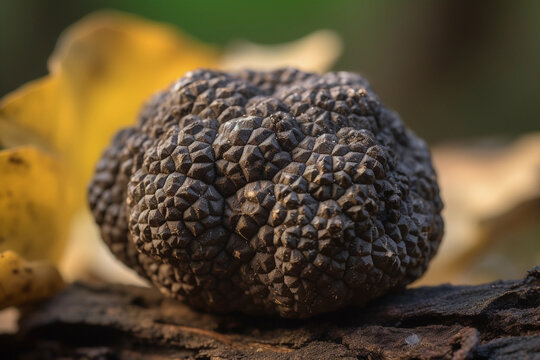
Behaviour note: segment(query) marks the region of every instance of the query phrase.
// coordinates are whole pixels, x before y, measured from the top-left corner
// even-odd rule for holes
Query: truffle
[[[201,310],[303,318],[351,305],[361,305],[393,289],[402,287],[420,277],[437,250],[443,234],[442,207],[436,176],[426,144],[403,125],[398,115],[382,105],[364,78],[354,73],[338,72],[319,75],[288,68],[267,72],[244,71],[227,73],[207,70],[189,72],[165,91],[154,96],[141,111],[137,124],[118,133],[98,164],[89,189],[89,202],[103,238],[115,255],[166,294]]]

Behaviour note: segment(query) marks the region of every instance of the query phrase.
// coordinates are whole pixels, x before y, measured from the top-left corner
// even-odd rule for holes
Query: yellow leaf
[[[0,251],[7,250],[13,250],[31,260],[38,259],[47,259],[55,263],[59,261],[66,241],[69,219],[66,215],[69,211],[68,206],[69,188],[65,185],[62,168],[55,159],[34,148],[17,148],[0,151]]]
[[[55,294],[63,288],[64,283],[59,273],[54,266],[45,261],[35,262],[27,262],[16,253],[12,251],[0,252],[0,309],[11,306],[25,304],[36,301],[42,300]]]
[[[166,87],[189,70],[201,67],[214,67],[220,55],[215,49],[201,44],[170,27],[144,20],[134,16],[108,12],[92,14],[67,29],[60,39],[56,49],[49,62],[50,75],[27,85],[5,98],[0,104],[0,142],[6,146],[17,144],[39,144],[43,147],[53,149],[66,159],[71,167],[73,180],[78,184],[79,201],[84,200],[84,188],[92,173],[96,162],[112,136],[118,129],[134,123],[138,112],[144,101],[155,92]]]
[[[58,88],[59,82],[57,77],[49,76],[44,77],[26,84],[16,91],[4,97],[0,103],[0,142],[3,147],[12,147],[23,144],[30,144],[37,145],[43,148],[50,149],[57,143],[58,131],[56,124],[57,111],[59,102],[58,95]]]
[[[292,66],[303,70],[324,73],[334,64],[341,54],[343,49],[342,41],[338,34],[330,30],[318,30],[299,39],[286,43],[271,45],[262,45],[253,43],[246,41],[236,41],[228,46],[221,62],[221,67],[228,69],[240,69],[247,68],[265,70]]]
[[[425,274],[415,285],[431,285],[446,282],[463,284],[482,283],[499,279],[508,279],[520,276],[522,272],[537,264],[540,259],[527,243],[529,237],[536,240],[538,234],[532,233],[527,237],[527,231],[534,231],[540,209],[540,133],[530,133],[505,146],[488,148],[484,146],[442,145],[433,148],[433,159],[438,172],[438,177],[445,206],[443,213],[445,220],[445,237],[436,257]],[[504,244],[499,242],[505,238],[513,240]]]

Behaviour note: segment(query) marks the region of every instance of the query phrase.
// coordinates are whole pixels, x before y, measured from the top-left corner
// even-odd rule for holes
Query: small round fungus
[[[243,71],[227,73],[207,70],[191,71],[165,91],[154,96],[142,110],[137,124],[118,133],[101,159],[89,188],[89,201],[103,238],[115,255],[166,294],[198,309],[216,312],[239,312],[302,318],[352,305],[361,305],[393,289],[402,287],[420,277],[436,252],[443,234],[442,207],[436,176],[426,144],[403,125],[398,115],[383,106],[365,79],[355,73],[337,72],[318,75],[287,68],[268,72]]]

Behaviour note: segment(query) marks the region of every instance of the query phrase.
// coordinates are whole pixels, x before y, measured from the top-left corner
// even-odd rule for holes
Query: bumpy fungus
[[[99,163],[89,190],[89,201],[103,238],[116,256],[167,294],[202,310],[221,312],[239,311],[251,314],[278,314],[284,317],[306,317],[351,305],[361,305],[395,288],[402,287],[421,276],[437,249],[443,233],[442,204],[427,145],[403,125],[397,114],[384,107],[361,76],[345,72],[316,75],[291,69],[269,72],[242,71],[233,73],[199,70],[187,74],[167,90],[155,96],[144,108],[136,125],[119,132]]]

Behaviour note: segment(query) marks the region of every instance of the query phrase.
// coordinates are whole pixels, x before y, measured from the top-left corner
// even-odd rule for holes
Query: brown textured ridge
[[[149,102],[142,111],[137,125],[119,132],[99,163],[89,189],[89,201],[103,238],[118,258],[154,283],[162,292],[202,310],[221,312],[239,311],[252,314],[278,314],[284,317],[306,317],[351,305],[362,305],[394,288],[404,286],[420,276],[437,250],[443,233],[442,204],[428,149],[425,143],[404,126],[397,114],[384,107],[361,76],[345,72],[316,75],[292,69],[283,69],[270,72],[245,71],[234,73],[200,70],[191,72]]]

